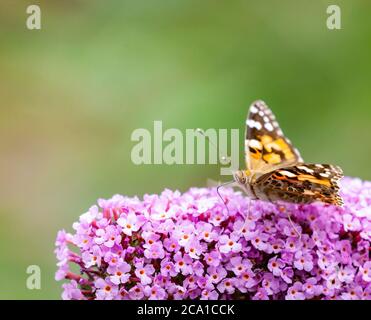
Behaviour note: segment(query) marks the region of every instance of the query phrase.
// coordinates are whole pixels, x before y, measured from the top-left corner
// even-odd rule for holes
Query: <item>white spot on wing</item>
[[[311,169],[305,166],[298,166],[297,168],[308,173],[312,173],[315,172]]]
[[[290,172],[285,170],[280,170],[279,173],[288,177],[296,177],[296,174]]]
[[[255,114],[256,112],[257,114],[258,110],[253,104],[250,108],[250,112]]]
[[[261,150],[262,148],[262,144],[257,140],[253,139],[249,141],[249,146],[253,148],[254,148]]]
[[[254,126],[255,121],[251,119],[247,119],[249,120],[246,120],[246,125],[251,128],[255,127]]]
[[[274,128],[273,128],[272,124],[268,122],[269,123],[265,123],[264,127],[269,131],[273,131]]]
[[[255,122],[255,125],[256,129],[260,130],[262,127],[261,123],[257,122]]]
[[[261,123],[258,122],[252,119],[249,119],[246,121],[246,125],[250,128],[255,128],[259,130],[263,127],[262,126]]]

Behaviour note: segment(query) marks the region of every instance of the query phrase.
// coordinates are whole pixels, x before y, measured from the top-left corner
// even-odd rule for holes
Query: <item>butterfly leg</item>
[[[248,197],[248,216],[250,216],[251,212],[250,213],[251,203],[251,199],[252,198]]]
[[[274,204],[278,207],[281,212],[285,212],[291,226],[298,237],[300,240],[301,238],[301,234],[295,226],[293,222],[292,221],[290,214],[286,209],[287,208],[281,205],[277,202],[280,199],[277,199],[277,195],[273,192],[269,190],[267,190],[266,193],[266,195],[270,202]]]
[[[292,221],[290,214],[286,209],[285,207],[281,206],[279,206],[279,209],[282,213],[283,211],[285,212],[287,217],[290,224],[297,236],[298,236],[299,240],[301,240],[301,237],[302,235],[295,226],[293,222]]]
[[[250,216],[251,199],[250,197],[246,197],[248,198],[248,205],[247,212],[247,216],[245,216],[241,211],[240,215],[243,216],[241,217],[245,219]],[[238,236],[241,236],[242,232],[242,229],[241,229],[238,234]]]
[[[230,214],[230,213],[229,209],[227,205],[227,201],[223,199],[223,198],[220,193],[219,189],[224,186],[228,184],[230,184],[230,182],[227,183],[221,184],[216,188],[216,190],[218,195],[222,202],[226,208],[229,216]]]

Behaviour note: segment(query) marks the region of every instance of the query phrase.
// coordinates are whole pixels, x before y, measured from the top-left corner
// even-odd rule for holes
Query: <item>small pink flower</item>
[[[285,264],[282,260],[276,257],[274,257],[270,259],[268,263],[268,268],[273,274],[273,275],[277,276],[281,276],[282,274],[282,269],[284,268]]]
[[[346,231],[350,230],[351,231],[359,231],[361,228],[361,224],[358,218],[353,217],[351,214],[344,214],[343,216],[344,230]]]
[[[128,294],[129,294],[130,299],[135,300],[141,300],[144,296],[144,286],[143,288],[142,284],[139,283],[137,284],[129,290]]]
[[[178,240],[176,240],[172,238],[166,238],[163,243],[166,250],[170,252],[174,252],[178,251],[179,247],[180,247],[177,241]]]
[[[204,289],[201,293],[201,300],[217,300],[219,295],[216,290],[212,290]]]
[[[113,251],[108,251],[104,256],[104,261],[108,263],[109,266],[115,266],[122,262],[123,262],[123,260],[121,256],[116,253],[111,252]]]
[[[186,298],[187,296],[187,291],[184,287],[177,285],[175,286],[174,286],[172,290],[170,288],[169,293],[170,291],[173,295],[174,300],[181,300]]]
[[[226,277],[227,273],[225,269],[223,267],[219,266],[217,267],[209,267],[207,270],[207,272],[208,282],[213,283],[219,283],[222,279]]]
[[[79,287],[78,288],[78,284],[75,280],[71,280],[71,281],[72,282],[63,284],[63,288],[62,299],[65,300],[84,300],[84,297]]]
[[[371,261],[367,261],[363,266],[359,268],[360,274],[362,275],[362,279],[367,282],[371,282]]]
[[[352,251],[351,244],[349,240],[341,240],[336,243],[336,249],[339,251],[340,255],[341,263],[346,264],[348,264],[349,263],[351,259],[351,255]]]
[[[155,271],[154,267],[150,264],[144,265],[144,263],[143,262],[139,262],[135,264],[135,272],[136,276],[140,279],[142,285],[146,285],[152,283],[152,279],[151,276]]]
[[[307,253],[300,251],[298,251],[297,253],[296,251],[294,265],[296,269],[300,270],[304,270],[308,272],[312,270],[313,268],[313,260],[311,255]]]
[[[161,263],[161,274],[165,276],[169,276],[168,275],[172,277],[176,276],[178,272],[176,270],[174,263],[170,260],[166,258],[167,259],[162,260]]]
[[[233,271],[236,276],[238,276],[240,275],[247,270],[252,270],[250,269],[254,266],[253,265],[248,259],[243,259],[239,256],[231,258],[230,263],[231,264],[228,269]]]
[[[286,296],[286,300],[304,300],[305,298],[305,296],[302,290],[303,289],[303,285],[299,282],[295,282],[294,285],[289,288]]]
[[[214,228],[211,224],[203,222],[199,222],[196,226],[196,230],[198,234],[198,240],[203,240],[209,243],[210,242],[217,239],[218,235],[218,234],[214,229]]]
[[[355,270],[353,267],[349,266],[345,266],[340,268],[337,274],[338,278],[341,282],[350,283],[354,280],[355,274]]]
[[[314,296],[318,296],[321,292],[322,288],[322,286],[317,284],[317,282],[316,278],[312,277],[310,279],[309,277],[303,285],[302,288],[307,299],[310,299],[314,297]]]
[[[131,236],[133,232],[137,232],[139,229],[141,225],[141,223],[136,214],[132,212],[131,211],[128,215],[124,214],[123,213],[117,221],[117,224],[122,227],[122,231],[127,235]]]
[[[231,294],[235,292],[235,279],[233,278],[227,278],[223,280],[219,283],[217,287],[219,291],[220,292],[222,293],[227,292],[225,293]]]
[[[240,278],[244,287],[249,289],[255,286],[258,282],[255,278],[255,274],[251,271],[246,271],[242,273],[239,278]]]
[[[157,242],[153,244],[150,247],[145,249],[144,252],[144,256],[149,259],[163,259],[165,255],[165,250],[164,252],[163,246],[161,242]]]
[[[256,232],[255,236],[251,239],[251,244],[257,249],[261,251],[263,251],[267,250],[268,246],[270,246],[267,242],[269,237],[267,234],[263,233]]]
[[[226,254],[230,252],[238,252],[241,250],[242,246],[238,241],[239,240],[237,236],[233,236],[229,237],[226,235],[224,235],[219,238],[220,248],[220,252]]]
[[[272,295],[278,293],[280,285],[279,280],[279,279],[275,277],[270,273],[265,273],[263,277],[262,283],[262,287],[263,287],[268,295]]]
[[[204,260],[208,265],[216,267],[217,266],[221,263],[220,262],[221,257],[219,252],[215,250],[208,252],[204,255]]]
[[[99,246],[95,245],[92,248],[92,252],[86,251],[82,253],[82,259],[84,263],[86,268],[89,268],[96,265],[96,266],[100,267],[101,266],[102,256],[102,251]]]
[[[96,292],[96,296],[98,300],[114,300],[118,294],[118,287],[115,285],[108,279],[105,280],[100,278],[101,279],[97,279],[95,283],[95,287],[97,288]]]
[[[187,275],[192,273],[192,258],[187,254],[182,255],[179,251],[178,253],[175,254],[174,259],[175,265],[175,269],[177,272],[181,272],[183,275]]]
[[[112,283],[116,285],[122,284],[126,283],[129,279],[130,275],[129,273],[131,269],[131,267],[128,263],[124,262],[122,262],[117,265],[113,266],[109,266],[107,270],[108,272],[111,276],[109,277]]]
[[[252,298],[252,300],[269,300],[269,297],[267,293],[264,288],[259,288],[255,294]]]
[[[289,267],[287,267],[283,269],[282,272],[281,276],[284,281],[288,284],[291,284],[292,282],[292,280],[294,273],[293,269]]]
[[[184,247],[186,253],[188,253],[191,258],[195,259],[199,259],[201,254],[206,250],[206,246],[201,244],[195,237],[193,240],[187,243]]]
[[[148,298],[150,300],[161,300],[165,299],[167,295],[164,289],[157,285],[155,285],[151,287],[150,286],[146,286],[144,289],[144,293]]]

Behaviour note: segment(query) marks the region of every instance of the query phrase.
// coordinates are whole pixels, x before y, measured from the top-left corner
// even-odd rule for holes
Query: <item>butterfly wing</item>
[[[254,172],[257,177],[278,168],[292,165],[303,161],[297,149],[294,148],[289,140],[285,137],[276,120],[272,112],[264,102],[260,100],[253,102],[250,107],[248,116],[246,121],[245,144],[245,159],[247,169]]]
[[[271,201],[281,200],[296,203],[310,203],[318,201],[335,205],[342,206],[343,202],[338,193],[339,189],[338,181],[343,175],[341,168],[337,166],[322,164],[303,164],[296,165],[278,169],[272,172],[265,174],[258,178],[254,184],[254,190],[259,194],[259,198]]]

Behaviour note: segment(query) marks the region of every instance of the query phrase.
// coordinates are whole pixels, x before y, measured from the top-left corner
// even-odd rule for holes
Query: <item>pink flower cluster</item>
[[[242,193],[223,188],[222,193],[227,202],[228,210],[217,195],[215,189],[193,188],[184,194],[167,190],[160,195],[145,195],[143,200],[117,195],[108,200],[98,200],[98,206],[93,206],[73,225],[74,233],[70,234],[63,231],[58,232],[55,251],[58,261],[56,280],[68,279],[63,285],[62,299],[347,299],[370,299],[371,287],[371,262],[369,256],[371,232],[371,183],[351,178],[343,178],[341,191],[345,204],[343,208],[320,204],[305,205],[275,204],[259,201],[250,201]],[[78,273],[74,273],[72,264],[78,265]]]

